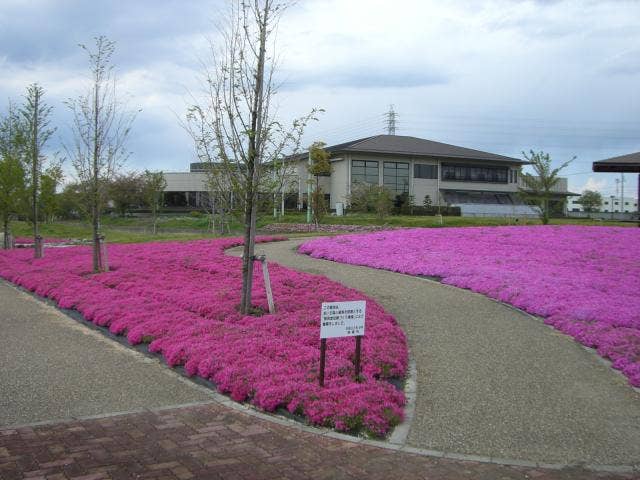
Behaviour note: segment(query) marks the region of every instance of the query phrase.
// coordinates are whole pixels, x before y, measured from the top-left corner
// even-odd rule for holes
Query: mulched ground
[[[0,430],[0,479],[7,480],[27,478],[52,480],[69,479],[95,480],[104,479],[165,479],[169,480],[206,479],[369,479],[468,479],[481,480],[510,479],[567,480],[607,478],[638,479],[638,473],[617,475],[585,471],[579,468],[553,470],[512,467],[421,456],[400,451],[384,449],[335,439],[276,424],[213,403],[204,405],[21,428]]]

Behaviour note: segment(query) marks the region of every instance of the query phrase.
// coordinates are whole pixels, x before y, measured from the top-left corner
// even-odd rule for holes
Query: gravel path
[[[592,352],[585,349],[571,339],[546,326],[538,319],[474,293],[422,279],[386,271],[319,260],[297,254],[295,249],[304,239],[258,245],[258,251],[264,251],[270,260],[303,271],[324,275],[372,296],[397,318],[407,334],[413,359],[416,363],[418,385],[415,416],[407,440],[408,445],[421,448],[507,459],[518,459],[551,463],[618,465],[640,464],[640,395],[630,387],[622,376],[610,368]],[[230,254],[240,254],[235,248]]]
[[[20,424],[182,404],[211,400],[211,392],[179,376],[158,361],[125,347],[67,316],[32,296],[0,280],[0,426]]]

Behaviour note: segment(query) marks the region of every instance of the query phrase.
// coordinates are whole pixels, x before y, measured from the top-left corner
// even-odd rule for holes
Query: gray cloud
[[[320,70],[316,72],[298,72],[289,74],[282,72],[280,76],[283,80],[282,83],[283,89],[298,89],[310,87],[325,87],[332,88],[336,87],[373,89],[378,88],[403,88],[422,87],[449,83],[449,78],[445,75],[437,72],[421,71],[417,68],[412,69],[407,67],[382,69],[378,66],[359,66],[351,65],[346,67],[328,70]]]
[[[602,72],[617,75],[635,75],[640,74],[640,49],[631,49],[613,56],[604,62],[601,68]]]

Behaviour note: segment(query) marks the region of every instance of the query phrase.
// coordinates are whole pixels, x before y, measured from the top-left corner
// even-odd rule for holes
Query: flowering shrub
[[[186,242],[151,243],[130,245],[114,244],[109,247],[110,273],[90,273],[91,248],[82,246],[48,250],[44,259],[35,259],[29,250],[0,251],[0,276],[55,301],[60,307],[79,311],[85,319],[126,337],[131,344],[149,343],[149,351],[161,353],[170,366],[183,365],[188,374],[210,379],[221,392],[228,393],[235,401],[248,401],[267,411],[283,408],[306,417],[309,422],[342,430],[363,429],[375,435],[383,435],[403,416],[404,395],[384,378],[405,376],[407,364],[406,338],[392,316],[385,313],[380,306],[360,293],[323,277],[295,272],[275,264],[269,265],[277,313],[258,316],[244,316],[238,313],[241,285],[241,260],[224,254],[224,249],[241,244],[236,238]],[[328,340],[325,388],[318,387],[320,306],[322,301],[367,300],[367,332],[362,342],[362,382],[354,382],[353,354],[355,340],[350,338]],[[257,262],[254,283],[254,306],[268,312],[261,267]]]
[[[368,232],[386,230],[394,228],[395,227],[370,225],[353,225],[331,224],[321,224],[316,228],[315,224],[297,223],[272,223],[261,228],[261,230],[265,232],[286,233],[300,233],[317,232],[332,233],[355,232]]]
[[[43,238],[44,243],[53,245],[58,244],[65,244],[72,243],[75,241],[70,239],[50,238]],[[34,237],[15,237],[15,244],[26,245],[34,245]]]
[[[495,227],[398,230],[362,235],[351,235],[307,241],[299,250],[314,257],[417,275],[441,277],[444,283],[475,291],[545,318],[545,323],[549,324],[587,346],[596,348],[600,355],[612,360],[614,368],[621,370],[634,386],[640,386],[640,251],[640,230],[630,228],[568,226],[535,226],[531,227]]]

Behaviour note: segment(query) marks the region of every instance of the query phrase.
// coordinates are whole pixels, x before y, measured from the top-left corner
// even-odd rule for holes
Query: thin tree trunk
[[[247,154],[247,184],[244,209],[245,214],[244,250],[242,274],[243,278],[241,308],[241,313],[245,314],[249,313],[251,306],[253,275],[253,264],[257,202],[257,170],[259,163],[260,148],[263,141],[261,137],[262,121],[264,71],[266,50],[266,40],[267,28],[269,21],[270,5],[268,0],[264,7],[260,28],[259,52],[255,80],[254,94],[251,117],[251,129]]]
[[[276,218],[278,217],[277,200],[277,193],[274,192],[273,195],[273,217]]]
[[[34,238],[34,258],[41,258],[41,253],[37,246],[37,242],[36,240],[39,235],[38,212],[38,176],[39,168],[38,163],[39,159],[38,142],[38,126],[39,120],[38,116],[39,110],[39,95],[35,94],[34,97],[34,113],[32,133],[32,199],[33,230]]]
[[[99,183],[98,170],[99,148],[99,134],[98,130],[99,126],[99,88],[97,80],[94,89],[94,113],[93,170],[93,182],[92,215],[93,239],[93,272],[97,274],[100,270],[99,232]]]
[[[245,201],[244,216],[245,220],[244,231],[244,240],[242,272],[243,280],[241,298],[241,313],[248,314],[251,306],[252,280],[253,268],[253,246],[251,242],[252,236],[252,217],[253,195],[253,185],[248,185],[245,197]]]
[[[3,248],[6,250],[10,248],[10,241],[9,234],[10,236],[9,227],[9,219],[7,215],[5,215],[3,219],[3,229],[4,233],[3,244]]]

